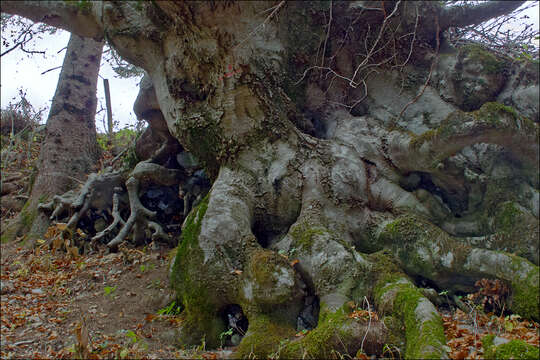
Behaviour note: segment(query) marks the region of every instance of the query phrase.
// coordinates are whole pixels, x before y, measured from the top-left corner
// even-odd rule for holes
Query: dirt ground
[[[179,320],[173,315],[158,315],[159,310],[167,307],[174,299],[168,285],[169,249],[161,248],[150,250],[150,248],[131,249],[121,252],[108,254],[104,248],[93,254],[74,258],[64,252],[41,249],[29,250],[16,243],[1,244],[1,348],[0,355],[2,359],[19,358],[210,358],[225,357],[231,350],[219,352],[206,352],[204,348],[182,350],[174,347],[175,339],[174,329]]]
[[[162,312],[175,300],[167,279],[172,250],[163,247],[125,248],[116,253],[110,253],[103,247],[88,255],[74,257],[61,250],[55,252],[43,246],[30,250],[16,242],[1,244],[0,358],[5,359],[26,358],[154,359],[189,358],[207,359],[228,358],[235,348],[228,348],[210,351],[202,346],[189,349],[181,349],[174,346],[176,341],[175,328],[180,322],[180,317]],[[484,313],[471,306],[469,311],[441,309],[450,357],[454,359],[482,359],[483,355],[481,339],[488,334],[493,334],[503,343],[518,338],[538,347],[539,343],[540,325],[514,316],[506,316],[502,314]],[[388,349],[387,357],[394,359],[403,358],[398,350]]]

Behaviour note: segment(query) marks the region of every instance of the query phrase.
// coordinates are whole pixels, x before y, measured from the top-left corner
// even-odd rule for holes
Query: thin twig
[[[47,73],[48,72],[58,69],[62,68],[62,66],[59,66],[52,68],[45,71],[40,74],[43,75]]]
[[[349,84],[351,87],[355,88],[359,85],[354,83],[354,80],[360,70],[369,60],[372,55],[372,54],[381,38],[386,26],[387,22],[397,11],[401,2],[401,0],[399,0],[396,4],[391,14],[385,18],[382,24],[377,38],[371,49],[364,59],[357,67],[355,71]]]
[[[415,40],[416,38],[418,22],[419,22],[419,17],[418,4],[415,4],[416,12],[416,16],[415,25],[413,33],[413,37],[410,46],[409,54],[408,54],[407,58],[403,64],[399,65],[396,66],[400,67],[404,67],[408,62],[412,54],[413,49]]]
[[[370,305],[368,300],[366,296],[364,296],[364,298],[363,303],[367,303],[368,309],[369,319],[368,328],[362,340],[361,345],[360,351],[363,352],[363,348],[364,342],[370,329],[371,323],[372,318],[371,315]]]
[[[332,0],[330,2],[329,17],[329,21],[327,25],[327,32],[326,37],[324,41],[323,51],[322,52],[321,67],[324,67],[324,64],[326,49],[327,42],[330,34],[331,25],[332,21],[332,4],[333,6]]]
[[[286,1],[282,0],[280,3],[275,6],[275,8],[263,22],[263,23],[259,24],[254,30],[249,33],[247,37],[238,43],[233,49],[234,50],[246,41],[251,37],[257,33],[260,29],[265,27],[265,26],[268,22],[280,8],[284,5]]]

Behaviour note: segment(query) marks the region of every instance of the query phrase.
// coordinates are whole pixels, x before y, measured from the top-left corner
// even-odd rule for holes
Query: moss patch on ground
[[[539,348],[531,345],[521,340],[511,340],[510,342],[496,346],[494,344],[495,335],[490,334],[482,338],[482,342],[485,358],[492,359],[536,359],[540,358]]]

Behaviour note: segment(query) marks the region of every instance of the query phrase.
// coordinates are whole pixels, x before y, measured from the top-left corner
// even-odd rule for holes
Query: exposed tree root
[[[123,191],[121,187],[114,187],[113,203],[112,214],[113,218],[113,222],[106,228],[102,231],[96,234],[92,239],[92,241],[97,241],[115,229],[118,224],[125,225],[125,222],[122,218],[119,211],[119,201],[120,193]]]
[[[39,205],[37,209],[52,211],[50,218],[52,220],[56,220],[63,214],[67,212],[71,214],[68,224],[68,228],[75,228],[82,216],[86,215],[88,209],[93,208],[99,211],[106,211],[110,210],[112,203],[113,189],[120,186],[123,176],[121,173],[116,172],[100,174],[91,173],[83,186],[78,192],[70,191],[63,195],[56,195],[51,202]]]

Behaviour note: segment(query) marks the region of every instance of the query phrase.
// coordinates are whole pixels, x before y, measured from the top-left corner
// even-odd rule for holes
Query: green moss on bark
[[[295,329],[287,325],[277,323],[269,315],[257,315],[249,320],[249,327],[248,331],[233,355],[236,358],[255,358],[262,359],[271,357],[276,358],[283,358],[283,356],[279,356],[286,340],[295,335]]]
[[[483,71],[487,74],[497,74],[502,72],[505,68],[505,61],[499,59],[494,55],[490,52],[479,45],[473,44],[464,46],[460,49],[464,56],[465,56],[472,61],[480,63],[483,67]]]
[[[290,235],[292,236],[294,244],[297,245],[310,252],[314,242],[314,237],[324,235],[329,232],[324,228],[315,226],[312,227],[305,223],[301,223],[303,224],[298,224],[291,230]]]
[[[539,267],[533,264],[527,260],[512,254],[512,265],[514,274],[511,283],[512,289],[511,308],[513,312],[517,313],[523,317],[540,321],[540,280]],[[526,274],[525,278],[521,278],[520,275],[525,273]]]
[[[334,348],[336,343],[344,344],[349,344],[355,339],[351,339],[351,334],[346,331],[346,323],[353,320],[348,318],[348,313],[343,307],[335,311],[331,311],[322,304],[318,327],[307,334],[304,338],[286,344],[281,351],[281,358],[313,358],[317,359],[334,358],[338,358],[339,354],[345,355],[341,353],[347,351],[342,348]],[[352,356],[355,354],[347,354]]]
[[[209,195],[207,195],[195,209],[191,212],[186,221],[176,255],[171,274],[171,285],[184,306],[182,328],[183,338],[179,340],[183,343],[191,345],[205,339],[208,345],[218,346],[219,333],[225,329],[224,324],[219,318],[216,307],[209,296],[205,284],[201,281],[200,268],[204,256],[199,246],[198,241],[204,216],[208,207]]]
[[[417,289],[413,288],[404,289],[399,291],[394,304],[395,308],[398,312],[402,316],[406,331],[406,349],[405,358],[416,359],[422,358],[425,359],[440,359],[443,352],[442,347],[446,342],[444,333],[442,320],[438,314],[431,319],[419,324],[418,317],[416,310],[419,305],[420,301],[423,297]]]
[[[404,274],[397,273],[387,273],[380,277],[375,287],[374,294],[375,302],[380,309],[391,312],[394,317],[394,330],[401,328],[395,325],[395,321],[401,322],[405,329],[405,335],[406,345],[405,358],[438,359],[446,355],[443,347],[446,343],[441,316],[433,309],[432,313],[427,314],[425,310],[431,310],[429,302],[411,282],[407,280]],[[399,339],[400,334],[393,334],[394,338]]]

